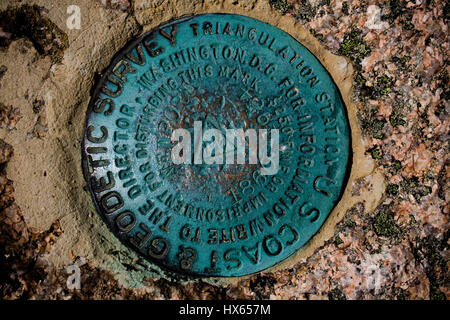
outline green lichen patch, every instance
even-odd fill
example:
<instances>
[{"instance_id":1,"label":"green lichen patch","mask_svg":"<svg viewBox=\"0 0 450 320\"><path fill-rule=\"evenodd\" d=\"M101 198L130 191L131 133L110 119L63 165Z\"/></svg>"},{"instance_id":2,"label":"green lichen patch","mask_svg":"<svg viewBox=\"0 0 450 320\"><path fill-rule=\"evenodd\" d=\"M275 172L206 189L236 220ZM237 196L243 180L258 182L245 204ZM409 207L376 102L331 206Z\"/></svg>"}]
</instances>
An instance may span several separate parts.
<instances>
[{"instance_id":1,"label":"green lichen patch","mask_svg":"<svg viewBox=\"0 0 450 320\"><path fill-rule=\"evenodd\" d=\"M411 56L406 55L401 57L397 56L393 56L392 60L398 68L402 71L410 71L409 65L408 64L411 59Z\"/></svg>"},{"instance_id":2,"label":"green lichen patch","mask_svg":"<svg viewBox=\"0 0 450 320\"><path fill-rule=\"evenodd\" d=\"M395 184L388 184L388 186L386 188L386 194L390 196L396 196L398 194L399 190L399 185Z\"/></svg>"},{"instance_id":3,"label":"green lichen patch","mask_svg":"<svg viewBox=\"0 0 450 320\"><path fill-rule=\"evenodd\" d=\"M412 18L408 17L406 18L401 21L403 25L403 28L406 30L412 30L414 29L414 25L411 21L411 19Z\"/></svg>"},{"instance_id":4,"label":"green lichen patch","mask_svg":"<svg viewBox=\"0 0 450 320\"><path fill-rule=\"evenodd\" d=\"M400 170L401 170L403 166L402 165L401 161L397 160L398 159L393 159L392 162L391 167L394 173L396 173Z\"/></svg>"},{"instance_id":5,"label":"green lichen patch","mask_svg":"<svg viewBox=\"0 0 450 320\"><path fill-rule=\"evenodd\" d=\"M338 226L337 233L341 232L345 230L354 228L356 225L352 217L352 215L357 214L357 209L355 208L353 208L346 212L344 220Z\"/></svg>"},{"instance_id":6,"label":"green lichen patch","mask_svg":"<svg viewBox=\"0 0 450 320\"><path fill-rule=\"evenodd\" d=\"M305 21L308 22L315 16L317 8L313 7L309 1L307 0L301 0L296 8L295 12L295 16L296 16Z\"/></svg>"},{"instance_id":7,"label":"green lichen patch","mask_svg":"<svg viewBox=\"0 0 450 320\"><path fill-rule=\"evenodd\" d=\"M388 95L392 90L393 83L392 79L388 76L387 75L383 75L377 78L377 90L376 90L379 94L380 95Z\"/></svg>"},{"instance_id":8,"label":"green lichen patch","mask_svg":"<svg viewBox=\"0 0 450 320\"><path fill-rule=\"evenodd\" d=\"M394 215L390 211L388 206L383 205L380 211L374 219L372 225L376 234L379 236L384 237L395 239L400 239L403 237L403 233L400 227L396 223L394 219Z\"/></svg>"},{"instance_id":9,"label":"green lichen patch","mask_svg":"<svg viewBox=\"0 0 450 320\"><path fill-rule=\"evenodd\" d=\"M377 299L386 300L406 300L410 297L407 291L401 288L397 287L393 287L390 285L386 285L388 286L384 286L380 289L379 294L376 295Z\"/></svg>"},{"instance_id":10,"label":"green lichen patch","mask_svg":"<svg viewBox=\"0 0 450 320\"><path fill-rule=\"evenodd\" d=\"M355 78L355 86L359 95L360 100L363 101L367 100L367 98L376 99L389 95L393 90L394 84L392 78L386 75L382 75L376 78L374 85L368 86L365 78L358 72Z\"/></svg>"},{"instance_id":11,"label":"green lichen patch","mask_svg":"<svg viewBox=\"0 0 450 320\"><path fill-rule=\"evenodd\" d=\"M368 149L367 152L371 155L372 159L378 160L382 159L382 153L379 148L375 146L375 147Z\"/></svg>"},{"instance_id":12,"label":"green lichen patch","mask_svg":"<svg viewBox=\"0 0 450 320\"><path fill-rule=\"evenodd\" d=\"M406 19L406 21L410 21L410 19L409 15L411 10L407 7L408 2L404 0L391 0L387 2L387 5L390 10L390 12L382 17L384 20L388 20L390 23L394 23L396 21L397 17L402 24Z\"/></svg>"},{"instance_id":13,"label":"green lichen patch","mask_svg":"<svg viewBox=\"0 0 450 320\"><path fill-rule=\"evenodd\" d=\"M331 4L331 0L321 0L319 4L319 6L329 6Z\"/></svg>"},{"instance_id":14,"label":"green lichen patch","mask_svg":"<svg viewBox=\"0 0 450 320\"><path fill-rule=\"evenodd\" d=\"M344 38L338 51L340 54L348 57L358 64L360 64L363 59L371 52L371 48L364 42L362 38L361 31L355 29L350 32L344 35Z\"/></svg>"},{"instance_id":15,"label":"green lichen patch","mask_svg":"<svg viewBox=\"0 0 450 320\"><path fill-rule=\"evenodd\" d=\"M337 246L343 243L343 240L338 236L336 236L333 242L335 242L333 243Z\"/></svg>"},{"instance_id":16,"label":"green lichen patch","mask_svg":"<svg viewBox=\"0 0 450 320\"><path fill-rule=\"evenodd\" d=\"M53 62L61 62L64 50L68 48L68 36L52 21L42 15L42 8L36 5L32 6L26 5L16 8L10 8L0 13L0 29L9 37L0 37L0 47L8 47L12 41L22 37L28 38L33 44L39 54L49 56Z\"/></svg>"},{"instance_id":17,"label":"green lichen patch","mask_svg":"<svg viewBox=\"0 0 450 320\"><path fill-rule=\"evenodd\" d=\"M378 110L377 105L368 104L364 106L364 110L358 111L358 118L361 124L362 131L364 135L369 135L377 139L383 140L387 132L387 123L386 119L382 118L377 114Z\"/></svg>"},{"instance_id":18,"label":"green lichen patch","mask_svg":"<svg viewBox=\"0 0 450 320\"><path fill-rule=\"evenodd\" d=\"M423 258L427 260L429 264L438 267L443 268L442 272L443 271L447 271L447 267L446 260L441 254L444 250L450 248L446 240L448 240L449 230L447 233L441 240L430 236L419 240L417 240L418 245L417 249L421 252Z\"/></svg>"},{"instance_id":19,"label":"green lichen patch","mask_svg":"<svg viewBox=\"0 0 450 320\"><path fill-rule=\"evenodd\" d=\"M406 290L404 290L398 287L394 287L392 290L392 295L398 300L406 300L408 298L408 294L407 294Z\"/></svg>"},{"instance_id":20,"label":"green lichen patch","mask_svg":"<svg viewBox=\"0 0 450 320\"><path fill-rule=\"evenodd\" d=\"M446 298L445 294L441 291L440 287L448 287L450 282L447 262L448 262L443 253L449 249L449 239L450 231L447 231L442 238L437 238L430 236L420 239L417 238L414 242L413 252L416 260L425 266L425 271L430 282L429 295L430 300L445 300Z\"/></svg>"},{"instance_id":21,"label":"green lichen patch","mask_svg":"<svg viewBox=\"0 0 450 320\"><path fill-rule=\"evenodd\" d=\"M393 127L399 126L404 126L406 123L407 122L403 119L401 114L400 111L396 110L394 110L391 114L389 118L389 121Z\"/></svg>"},{"instance_id":22,"label":"green lichen patch","mask_svg":"<svg viewBox=\"0 0 450 320\"><path fill-rule=\"evenodd\" d=\"M357 94L360 101L365 101L369 98L374 97L374 88L371 86L367 85L367 81L361 73L362 72L358 72L355 77L354 79L355 91Z\"/></svg>"},{"instance_id":23,"label":"green lichen patch","mask_svg":"<svg viewBox=\"0 0 450 320\"><path fill-rule=\"evenodd\" d=\"M344 293L341 289L337 288L335 288L331 290L328 295L329 300L346 300L346 297Z\"/></svg>"},{"instance_id":24,"label":"green lichen patch","mask_svg":"<svg viewBox=\"0 0 450 320\"><path fill-rule=\"evenodd\" d=\"M292 7L286 0L270 0L270 3L273 8L283 14L287 13Z\"/></svg>"},{"instance_id":25,"label":"green lichen patch","mask_svg":"<svg viewBox=\"0 0 450 320\"><path fill-rule=\"evenodd\" d=\"M405 9L405 4L403 1L399 0L391 0L389 1L389 5L391 12L390 17L392 20L392 21L404 13Z\"/></svg>"},{"instance_id":26,"label":"green lichen patch","mask_svg":"<svg viewBox=\"0 0 450 320\"><path fill-rule=\"evenodd\" d=\"M446 300L446 298L445 294L441 291L440 290L438 286L434 284L431 284L430 287L430 300Z\"/></svg>"},{"instance_id":27,"label":"green lichen patch","mask_svg":"<svg viewBox=\"0 0 450 320\"><path fill-rule=\"evenodd\" d=\"M342 4L342 13L346 15L350 14L349 13L349 6L347 1L344 1Z\"/></svg>"},{"instance_id":28,"label":"green lichen patch","mask_svg":"<svg viewBox=\"0 0 450 320\"><path fill-rule=\"evenodd\" d=\"M413 177L409 179L406 179L400 183L403 192L413 195L417 202L420 202L421 198L430 194L432 190L430 186L427 186L420 183L418 177Z\"/></svg>"},{"instance_id":29,"label":"green lichen patch","mask_svg":"<svg viewBox=\"0 0 450 320\"><path fill-rule=\"evenodd\" d=\"M358 72L356 76L355 77L355 83L359 89L360 88L363 87L365 84L366 86L366 79L361 75L362 74Z\"/></svg>"},{"instance_id":30,"label":"green lichen patch","mask_svg":"<svg viewBox=\"0 0 450 320\"><path fill-rule=\"evenodd\" d=\"M385 136L385 125L387 121L384 119L375 119L369 127L369 131L372 135L374 138L382 140Z\"/></svg>"},{"instance_id":31,"label":"green lichen patch","mask_svg":"<svg viewBox=\"0 0 450 320\"><path fill-rule=\"evenodd\" d=\"M390 0L389 3L390 10L390 14L383 17L383 18L387 19L390 23L394 23L396 20L402 25L404 30L413 30L414 26L412 22L412 18L411 9L407 7L408 2L401 0Z\"/></svg>"},{"instance_id":32,"label":"green lichen patch","mask_svg":"<svg viewBox=\"0 0 450 320\"><path fill-rule=\"evenodd\" d=\"M311 29L309 30L312 35L321 42L323 42L324 38L322 34L318 33L313 29Z\"/></svg>"}]
</instances>

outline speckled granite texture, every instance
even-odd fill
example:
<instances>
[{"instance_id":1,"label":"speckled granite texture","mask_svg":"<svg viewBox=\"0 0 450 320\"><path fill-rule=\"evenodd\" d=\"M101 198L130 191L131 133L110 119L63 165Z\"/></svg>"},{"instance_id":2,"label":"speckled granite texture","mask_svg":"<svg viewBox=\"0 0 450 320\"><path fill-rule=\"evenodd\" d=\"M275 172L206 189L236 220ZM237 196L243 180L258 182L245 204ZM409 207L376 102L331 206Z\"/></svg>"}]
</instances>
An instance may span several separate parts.
<instances>
[{"instance_id":1,"label":"speckled granite texture","mask_svg":"<svg viewBox=\"0 0 450 320\"><path fill-rule=\"evenodd\" d=\"M387 181L384 199L374 212L366 212L363 204L358 204L348 211L333 237L310 257L291 269L260 275L225 286L216 286L200 282L182 284L160 279L148 279L141 289L125 288L108 272L94 268L87 262L82 267L82 290L68 290L66 286L67 273L46 264L44 257L63 230L56 220L47 232L38 232L27 226L15 201L13 183L8 179L5 169L14 153L12 146L0 140L0 292L1 298L119 299L326 299L450 299L449 262L449 110L449 49L448 28L450 9L448 2L435 0L338 1L332 0L270 0L271 5L277 10L300 21L331 52L348 57L356 69L354 100L359 107L359 119L363 132L367 155L373 158L384 173ZM59 31L52 30L50 38L33 40L26 45L34 45L41 55L50 55L57 61L65 44ZM4 105L0 96L0 128L12 131L21 118L20 106ZM134 14L132 1L102 1L96 4L106 10L119 10ZM4 48L16 37L32 37L24 32L14 35L0 22L0 47ZM30 134L35 138L47 133L44 118ZM43 106L38 99L31 102L37 115ZM0 87L7 69L0 60ZM156 1L162 7L166 1Z\"/></svg>"}]
</instances>

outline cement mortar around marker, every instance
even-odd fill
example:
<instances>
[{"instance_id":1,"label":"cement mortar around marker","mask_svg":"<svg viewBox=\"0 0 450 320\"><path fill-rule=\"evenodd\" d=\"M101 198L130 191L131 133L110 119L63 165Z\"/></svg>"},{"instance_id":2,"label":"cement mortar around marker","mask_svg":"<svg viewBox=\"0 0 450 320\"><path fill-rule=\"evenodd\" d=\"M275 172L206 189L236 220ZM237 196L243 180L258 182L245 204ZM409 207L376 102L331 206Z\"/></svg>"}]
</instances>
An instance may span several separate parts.
<instances>
[{"instance_id":1,"label":"cement mortar around marker","mask_svg":"<svg viewBox=\"0 0 450 320\"><path fill-rule=\"evenodd\" d=\"M352 170L342 199L332 212L321 229L310 242L293 256L265 272L290 267L309 256L334 234L335 226L343 217L346 211L358 202L363 202L367 213L373 210L380 201L385 188L383 175L375 169L373 160L364 155L361 132L356 116L357 106L352 102L353 68L345 58L336 56L325 50L313 36L291 17L283 16L271 8L268 1L240 1L235 5L230 1L167 1L159 6L149 0L137 0L133 2L134 14L103 8L93 1L78 1L82 16L81 30L68 30L66 26L66 8L73 3L69 0L59 2L51 7L44 1L23 1L23 4L37 4L48 8L48 17L68 34L70 46L66 51L61 64L52 64L49 57L42 58L27 40L21 39L12 43L6 52L0 52L0 60L8 69L0 89L1 103L20 108L22 118L14 130L0 129L0 137L14 147L14 155L7 167L7 175L14 183L16 200L22 211L27 225L39 232L47 231L55 220L59 220L63 232L57 239L46 259L51 266L60 270L73 263L76 257L82 257L91 265L112 272L125 287L141 287L144 278L164 278L182 281L192 281L175 274L165 272L139 257L131 250L122 245L108 229L95 211L91 198L86 190L81 168L81 146L86 112L96 73L101 73L109 64L114 54L133 38L165 22L186 16L204 13L234 13L248 16L271 24L287 32L309 49L327 69L339 88L347 108L352 136ZM41 138L29 137L38 122L49 127ZM34 100L43 100L45 104L44 110L38 114L33 113L32 104ZM368 187L356 195L351 195L353 188L362 181ZM230 283L239 279L212 279L202 279L212 283ZM4 10L9 3L1 3L0 10ZM128 270L126 265L132 265L138 270Z\"/></svg>"}]
</instances>

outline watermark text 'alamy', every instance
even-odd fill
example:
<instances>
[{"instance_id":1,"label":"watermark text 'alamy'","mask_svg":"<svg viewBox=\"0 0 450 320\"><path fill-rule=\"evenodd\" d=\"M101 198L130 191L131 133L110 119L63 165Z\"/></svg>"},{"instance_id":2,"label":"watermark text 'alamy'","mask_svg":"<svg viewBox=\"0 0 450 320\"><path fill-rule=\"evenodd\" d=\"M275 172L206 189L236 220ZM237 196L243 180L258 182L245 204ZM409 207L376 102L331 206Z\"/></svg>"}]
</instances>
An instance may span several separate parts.
<instances>
[{"instance_id":1,"label":"watermark text 'alamy'","mask_svg":"<svg viewBox=\"0 0 450 320\"><path fill-rule=\"evenodd\" d=\"M278 129L270 129L270 151L267 144L268 129L260 129L256 130L250 128L245 131L242 129L208 129L203 132L202 121L194 121L194 129L193 127L194 138L193 145L194 153L192 158L192 146L191 133L188 129L180 128L173 131L171 138L173 142L177 143L172 147L171 158L174 164L213 164L245 164L246 158L246 137L248 140L248 154L249 164L258 164L258 160L261 167L261 174L266 175L273 175L277 173L279 168L279 133ZM235 149L237 158L235 163ZM224 141L226 146L224 151Z\"/></svg>"}]
</instances>

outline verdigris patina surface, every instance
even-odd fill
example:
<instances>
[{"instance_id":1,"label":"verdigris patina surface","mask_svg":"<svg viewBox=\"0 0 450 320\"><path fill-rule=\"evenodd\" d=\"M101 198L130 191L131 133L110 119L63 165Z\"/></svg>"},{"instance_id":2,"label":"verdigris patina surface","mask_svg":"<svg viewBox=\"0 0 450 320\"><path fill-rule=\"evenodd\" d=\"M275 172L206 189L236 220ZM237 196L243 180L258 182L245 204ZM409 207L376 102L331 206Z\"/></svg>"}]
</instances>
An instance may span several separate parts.
<instances>
[{"instance_id":1,"label":"verdigris patina surface","mask_svg":"<svg viewBox=\"0 0 450 320\"><path fill-rule=\"evenodd\" d=\"M264 270L289 257L311 239L321 227L341 195L349 159L350 135L346 111L338 89L323 66L306 48L282 30L253 18L232 14L204 14L174 21L147 32L121 50L102 77L93 96L88 111L83 149L83 169L97 210L112 231L124 243L152 261L168 269L188 274L207 276L241 276ZM179 128L191 129L199 124L205 130L212 128L224 133L228 129L241 130L276 130L279 134L279 158L276 170L268 173L260 163L223 163L205 164L189 158L188 163L174 164L171 157L173 131ZM200 149L211 144L205 135ZM195 141L193 158L197 157ZM214 152L224 153L224 149Z\"/></svg>"}]
</instances>

